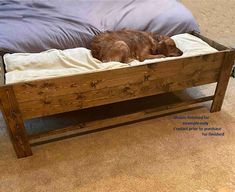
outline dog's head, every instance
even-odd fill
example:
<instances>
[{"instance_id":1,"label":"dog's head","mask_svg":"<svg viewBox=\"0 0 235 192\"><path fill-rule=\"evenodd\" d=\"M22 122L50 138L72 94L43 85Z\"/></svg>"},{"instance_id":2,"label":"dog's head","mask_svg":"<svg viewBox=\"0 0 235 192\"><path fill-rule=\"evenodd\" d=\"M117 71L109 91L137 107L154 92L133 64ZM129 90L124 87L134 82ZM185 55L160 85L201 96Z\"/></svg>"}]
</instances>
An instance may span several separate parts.
<instances>
[{"instance_id":1,"label":"dog's head","mask_svg":"<svg viewBox=\"0 0 235 192\"><path fill-rule=\"evenodd\" d=\"M184 53L179 49L177 48L175 43L173 39L169 37L166 37L160 41L159 42L157 46L157 54L162 54L166 56L167 57L173 57L180 56Z\"/></svg>"},{"instance_id":2,"label":"dog's head","mask_svg":"<svg viewBox=\"0 0 235 192\"><path fill-rule=\"evenodd\" d=\"M167 57L171 57L180 56L184 53L179 49L177 48L175 43L173 39L167 36L155 34L153 37L155 41L154 54L161 54L166 56Z\"/></svg>"}]
</instances>

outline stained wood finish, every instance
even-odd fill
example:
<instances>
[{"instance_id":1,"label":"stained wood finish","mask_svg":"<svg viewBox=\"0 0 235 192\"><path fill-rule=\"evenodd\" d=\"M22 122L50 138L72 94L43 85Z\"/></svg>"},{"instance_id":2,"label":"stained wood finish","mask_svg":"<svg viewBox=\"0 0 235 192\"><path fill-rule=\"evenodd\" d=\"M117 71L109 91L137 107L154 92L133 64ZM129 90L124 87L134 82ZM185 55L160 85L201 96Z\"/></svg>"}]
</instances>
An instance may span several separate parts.
<instances>
[{"instance_id":1,"label":"stained wood finish","mask_svg":"<svg viewBox=\"0 0 235 192\"><path fill-rule=\"evenodd\" d=\"M0 89L0 101L3 114L4 118L6 122L10 137L16 153L18 158L20 158L32 155L32 153L25 130L24 124L17 103L12 87L6 87Z\"/></svg>"},{"instance_id":2,"label":"stained wood finish","mask_svg":"<svg viewBox=\"0 0 235 192\"><path fill-rule=\"evenodd\" d=\"M217 85L215 92L215 97L212 104L211 111L211 112L215 112L220 111L222 106L225 95L225 94L228 84L232 69L234 60L235 52L235 51L231 51L227 53L226 53L223 64L221 70Z\"/></svg>"},{"instance_id":3,"label":"stained wood finish","mask_svg":"<svg viewBox=\"0 0 235 192\"><path fill-rule=\"evenodd\" d=\"M144 65L94 73L66 77L56 78L48 80L33 81L31 82L12 85L15 92L17 100L24 119L27 119L80 109L107 104L122 101L168 92L179 90L190 87L216 82L218 78L220 68L224 57L224 52L217 53L190 58L180 59L170 61Z\"/></svg>"},{"instance_id":4,"label":"stained wood finish","mask_svg":"<svg viewBox=\"0 0 235 192\"><path fill-rule=\"evenodd\" d=\"M62 134L66 132L77 130L81 130L80 132L90 131L95 129L107 127L125 123L144 119L153 117L160 114L160 112L164 113L169 112L169 110L194 104L208 101L213 100L214 96L210 96L206 97L190 100L172 104L166 105L159 107L145 110L130 114L118 116L119 117L114 117L106 119L98 120L94 121L71 126L59 129L41 133L30 135L29 138L30 140L34 140L54 135Z\"/></svg>"},{"instance_id":5,"label":"stained wood finish","mask_svg":"<svg viewBox=\"0 0 235 192\"><path fill-rule=\"evenodd\" d=\"M3 86L5 82L5 77L4 79L5 74L4 65L2 56L0 56L0 86Z\"/></svg>"},{"instance_id":6,"label":"stained wood finish","mask_svg":"<svg viewBox=\"0 0 235 192\"><path fill-rule=\"evenodd\" d=\"M164 81L164 79L161 79L149 82L147 86L140 83L126 85L119 87L105 88L100 90L89 92L82 93L78 94L65 95L51 98L41 101L41 100L22 103L20 105L22 114L25 119L50 115L65 112L97 106L137 98L158 94L173 91L180 90L189 87L200 85L206 83L211 83L215 82L219 73L219 69L215 72L208 71L201 73L207 77L199 80L200 76L192 75L193 76L180 80L175 77L169 78L168 82Z\"/></svg>"},{"instance_id":7,"label":"stained wood finish","mask_svg":"<svg viewBox=\"0 0 235 192\"><path fill-rule=\"evenodd\" d=\"M117 118L106 119L102 121L85 124L87 130L102 126L110 126L124 122L154 116L160 110L182 106L214 99L211 110L211 112L220 111L230 75L234 53L226 47L215 42L199 34L194 34L218 50L218 53L209 54L181 59L137 66L99 72L62 77L46 79L6 85L0 84L0 102L4 116L6 121L13 145L18 157L24 157L32 154L28 138L25 131L23 120L38 117L92 107L154 95L161 93L171 92L195 86L218 82L215 96L206 97L193 101L186 101L180 104L176 104L156 109L147 110L128 115L124 115ZM79 125L77 126L63 129L39 135L31 135L30 138L32 139L73 130L85 125ZM0 68L5 69L1 61Z\"/></svg>"},{"instance_id":8,"label":"stained wood finish","mask_svg":"<svg viewBox=\"0 0 235 192\"><path fill-rule=\"evenodd\" d=\"M225 53L221 52L212 54L168 61L131 67L110 70L99 72L84 74L75 75L66 77L60 77L48 79L38 80L29 82L14 84L13 86L14 92L15 90L17 100L21 103L40 99L44 99L49 96L51 97L71 94L79 92L84 92L116 86L120 86L127 83L133 83L137 81L152 80L164 78L168 78L176 74L183 75L194 72L195 73L199 73L202 69L207 70L215 69L221 66L221 63L223 59L224 54Z\"/></svg>"}]
</instances>

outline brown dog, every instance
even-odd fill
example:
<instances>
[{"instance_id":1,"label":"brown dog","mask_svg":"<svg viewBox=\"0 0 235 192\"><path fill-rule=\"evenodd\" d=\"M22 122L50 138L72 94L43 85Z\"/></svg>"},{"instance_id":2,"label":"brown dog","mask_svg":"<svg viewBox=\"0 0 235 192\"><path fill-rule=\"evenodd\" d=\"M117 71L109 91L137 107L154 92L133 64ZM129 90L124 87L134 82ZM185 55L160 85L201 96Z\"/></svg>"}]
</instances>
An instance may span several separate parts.
<instances>
[{"instance_id":1,"label":"brown dog","mask_svg":"<svg viewBox=\"0 0 235 192\"><path fill-rule=\"evenodd\" d=\"M182 51L177 48L174 41L169 37L148 32L133 30L129 30L125 29L118 31L108 31L100 34L96 36L92 39L91 46L91 52L94 57L103 62L116 61L120 62L127 63L135 59L140 61L144 61L146 59L150 59L166 57L178 56L182 55Z\"/></svg>"}]
</instances>

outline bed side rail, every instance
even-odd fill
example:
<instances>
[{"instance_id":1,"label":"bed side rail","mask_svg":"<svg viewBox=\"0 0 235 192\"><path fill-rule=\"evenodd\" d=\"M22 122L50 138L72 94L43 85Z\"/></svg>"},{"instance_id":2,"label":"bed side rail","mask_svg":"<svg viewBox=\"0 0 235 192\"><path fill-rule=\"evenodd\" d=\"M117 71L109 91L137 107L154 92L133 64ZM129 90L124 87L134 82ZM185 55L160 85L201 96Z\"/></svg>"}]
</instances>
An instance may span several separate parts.
<instances>
[{"instance_id":1,"label":"bed side rail","mask_svg":"<svg viewBox=\"0 0 235 192\"><path fill-rule=\"evenodd\" d=\"M4 56L0 55L0 86L4 85L5 83L5 69L4 64L3 57Z\"/></svg>"},{"instance_id":2,"label":"bed side rail","mask_svg":"<svg viewBox=\"0 0 235 192\"><path fill-rule=\"evenodd\" d=\"M200 38L201 39L206 42L211 46L216 49L220 51L231 49L214 41L206 37L195 31L193 31L192 34L193 35Z\"/></svg>"}]
</instances>

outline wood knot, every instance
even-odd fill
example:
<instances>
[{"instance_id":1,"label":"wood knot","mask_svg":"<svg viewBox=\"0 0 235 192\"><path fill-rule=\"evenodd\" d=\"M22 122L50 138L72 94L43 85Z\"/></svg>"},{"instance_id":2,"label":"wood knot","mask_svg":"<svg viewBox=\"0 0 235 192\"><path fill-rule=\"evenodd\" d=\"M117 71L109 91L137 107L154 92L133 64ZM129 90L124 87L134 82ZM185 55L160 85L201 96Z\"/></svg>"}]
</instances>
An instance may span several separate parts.
<instances>
[{"instance_id":1,"label":"wood knot","mask_svg":"<svg viewBox=\"0 0 235 192\"><path fill-rule=\"evenodd\" d=\"M171 90L172 86L174 83L172 82L168 83L163 83L162 86L165 91L169 92Z\"/></svg>"},{"instance_id":2,"label":"wood knot","mask_svg":"<svg viewBox=\"0 0 235 192\"><path fill-rule=\"evenodd\" d=\"M124 87L123 90L124 93L130 95L134 95L135 92L133 91L129 85L128 85Z\"/></svg>"},{"instance_id":3,"label":"wood knot","mask_svg":"<svg viewBox=\"0 0 235 192\"><path fill-rule=\"evenodd\" d=\"M43 103L46 105L51 104L51 101L47 100L43 100Z\"/></svg>"},{"instance_id":4,"label":"wood knot","mask_svg":"<svg viewBox=\"0 0 235 192\"><path fill-rule=\"evenodd\" d=\"M84 99L84 96L81 94L77 93L76 96L76 100L80 100Z\"/></svg>"},{"instance_id":5,"label":"wood knot","mask_svg":"<svg viewBox=\"0 0 235 192\"><path fill-rule=\"evenodd\" d=\"M46 82L44 83L39 87L43 89L44 88L51 88L55 86L55 84L53 83Z\"/></svg>"},{"instance_id":6,"label":"wood knot","mask_svg":"<svg viewBox=\"0 0 235 192\"><path fill-rule=\"evenodd\" d=\"M45 93L43 91L39 91L38 94L39 95L43 95Z\"/></svg>"},{"instance_id":7,"label":"wood knot","mask_svg":"<svg viewBox=\"0 0 235 192\"><path fill-rule=\"evenodd\" d=\"M97 84L98 84L103 80L95 80L90 83L90 84L92 88L96 88Z\"/></svg>"},{"instance_id":8,"label":"wood knot","mask_svg":"<svg viewBox=\"0 0 235 192\"><path fill-rule=\"evenodd\" d=\"M76 83L72 83L70 86L71 88L75 87L79 87L80 86Z\"/></svg>"},{"instance_id":9,"label":"wood knot","mask_svg":"<svg viewBox=\"0 0 235 192\"><path fill-rule=\"evenodd\" d=\"M144 76L144 81L148 81L150 77L150 75L146 73Z\"/></svg>"},{"instance_id":10,"label":"wood knot","mask_svg":"<svg viewBox=\"0 0 235 192\"><path fill-rule=\"evenodd\" d=\"M11 116L14 118L18 117L17 116L17 112L13 109L12 111L11 109Z\"/></svg>"}]
</instances>

